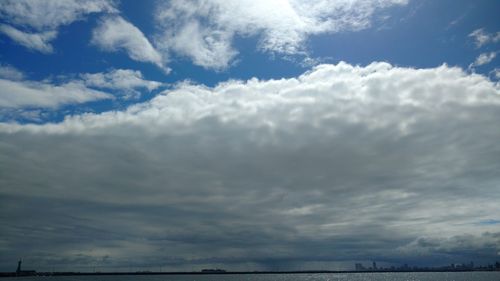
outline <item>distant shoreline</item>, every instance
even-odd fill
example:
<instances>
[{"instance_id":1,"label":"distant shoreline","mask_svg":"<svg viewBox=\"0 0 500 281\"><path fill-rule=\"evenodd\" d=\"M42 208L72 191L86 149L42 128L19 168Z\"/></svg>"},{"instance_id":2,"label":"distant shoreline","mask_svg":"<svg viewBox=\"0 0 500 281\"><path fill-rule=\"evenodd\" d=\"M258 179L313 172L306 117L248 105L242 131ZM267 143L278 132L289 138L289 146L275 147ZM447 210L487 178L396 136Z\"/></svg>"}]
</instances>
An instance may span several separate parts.
<instances>
[{"instance_id":1,"label":"distant shoreline","mask_svg":"<svg viewBox=\"0 0 500 281\"><path fill-rule=\"evenodd\" d=\"M341 274L364 273L403 273L426 272L500 272L497 270L481 269L477 270L469 269L456 269L452 270L440 269L429 269L427 270L376 270L354 271L355 270L339 271L322 270L312 271L237 271L215 272L203 272L199 271L193 272L158 272L150 271L128 272L38 272L31 274L18 274L15 272L0 272L0 277L18 277L41 276L95 276L118 275L124 276L125 275L224 275L263 274Z\"/></svg>"}]
</instances>

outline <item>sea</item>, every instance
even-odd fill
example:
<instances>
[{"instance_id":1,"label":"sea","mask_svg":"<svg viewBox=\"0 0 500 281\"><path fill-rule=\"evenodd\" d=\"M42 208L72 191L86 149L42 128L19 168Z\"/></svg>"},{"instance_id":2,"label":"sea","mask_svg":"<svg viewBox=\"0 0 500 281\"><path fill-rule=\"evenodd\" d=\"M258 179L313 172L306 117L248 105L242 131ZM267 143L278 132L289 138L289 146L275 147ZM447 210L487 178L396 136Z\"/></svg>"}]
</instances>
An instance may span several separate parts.
<instances>
[{"instance_id":1,"label":"sea","mask_svg":"<svg viewBox=\"0 0 500 281\"><path fill-rule=\"evenodd\" d=\"M40 281L44 280L51 281L89 281L93 280L104 281L241 281L283 281L287 280L294 281L391 281L500 281L500 272L416 272L404 273L400 273L341 273L311 274L231 274L215 275L217 274L205 275L155 275L105 276L65 276L33 277L1 278L0 281L8 281L12 280L21 281Z\"/></svg>"}]
</instances>

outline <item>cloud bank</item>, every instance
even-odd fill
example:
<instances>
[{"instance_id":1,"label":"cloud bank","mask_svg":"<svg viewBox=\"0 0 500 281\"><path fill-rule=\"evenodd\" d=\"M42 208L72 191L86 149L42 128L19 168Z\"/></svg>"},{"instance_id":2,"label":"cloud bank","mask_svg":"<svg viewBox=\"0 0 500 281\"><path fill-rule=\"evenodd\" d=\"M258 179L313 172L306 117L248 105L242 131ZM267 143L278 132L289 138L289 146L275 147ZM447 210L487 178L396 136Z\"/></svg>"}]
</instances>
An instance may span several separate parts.
<instances>
[{"instance_id":1,"label":"cloud bank","mask_svg":"<svg viewBox=\"0 0 500 281\"><path fill-rule=\"evenodd\" d=\"M320 65L298 77L276 80L227 81L213 88L182 83L147 102L119 111L71 116L60 123L38 125L0 124L0 201L2 230L0 267L12 268L12 256L29 257L26 263L60 268L80 266L83 271L97 266L126 270L130 267L162 266L166 269L200 269L207 266L217 266L229 269L308 269L329 266L333 263L366 260L413 264L461 262L489 262L497 258L500 247L498 225L489 222L499 221L500 145L500 86L485 77L445 65L428 69L401 68L381 62L359 67L341 63L335 65Z\"/></svg>"}]
</instances>

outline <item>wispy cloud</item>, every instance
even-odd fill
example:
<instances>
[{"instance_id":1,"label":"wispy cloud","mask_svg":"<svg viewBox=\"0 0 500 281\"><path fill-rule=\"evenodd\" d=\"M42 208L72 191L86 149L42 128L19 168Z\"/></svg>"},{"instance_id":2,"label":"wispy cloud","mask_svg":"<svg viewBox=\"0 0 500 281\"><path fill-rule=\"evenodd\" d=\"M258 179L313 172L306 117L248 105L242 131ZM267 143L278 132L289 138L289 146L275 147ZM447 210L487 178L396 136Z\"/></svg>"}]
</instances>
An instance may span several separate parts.
<instances>
[{"instance_id":1,"label":"wispy cloud","mask_svg":"<svg viewBox=\"0 0 500 281\"><path fill-rule=\"evenodd\" d=\"M469 67L469 68L473 68L479 66L485 65L489 63L495 59L497 54L497 52L490 52L486 53L481 53L476 59Z\"/></svg>"},{"instance_id":2,"label":"wispy cloud","mask_svg":"<svg viewBox=\"0 0 500 281\"><path fill-rule=\"evenodd\" d=\"M496 68L490 72L489 75L492 75L494 78L499 79L500 79L500 68Z\"/></svg>"},{"instance_id":3,"label":"wispy cloud","mask_svg":"<svg viewBox=\"0 0 500 281\"><path fill-rule=\"evenodd\" d=\"M61 84L54 84L47 82L30 81L22 80L17 81L0 79L0 107L9 108L24 108L28 107L55 108L69 104L75 104L104 99L112 99L114 95L88 88L82 83L78 81L72 81Z\"/></svg>"},{"instance_id":4,"label":"wispy cloud","mask_svg":"<svg viewBox=\"0 0 500 281\"><path fill-rule=\"evenodd\" d=\"M25 47L44 53L50 53L54 50L50 43L57 36L59 27L63 26L84 18L87 14L104 12L113 13L117 11L114 5L114 1L108 0L70 0L66 1L50 0L31 1L29 0L4 0L0 6L0 18L7 23L2 25L1 31L17 43Z\"/></svg>"},{"instance_id":5,"label":"wispy cloud","mask_svg":"<svg viewBox=\"0 0 500 281\"><path fill-rule=\"evenodd\" d=\"M9 37L18 44L23 46L29 49L38 51L42 53L53 53L53 48L50 43L53 39L57 37L57 31L50 31L34 33L30 33L21 31L13 27L8 25L2 24L0 27L0 31Z\"/></svg>"},{"instance_id":6,"label":"wispy cloud","mask_svg":"<svg viewBox=\"0 0 500 281\"><path fill-rule=\"evenodd\" d=\"M0 63L0 78L12 80L21 80L25 77L24 73L13 67L9 65L5 65Z\"/></svg>"},{"instance_id":7,"label":"wispy cloud","mask_svg":"<svg viewBox=\"0 0 500 281\"><path fill-rule=\"evenodd\" d=\"M103 73L91 73L81 74L80 76L88 87L93 87L97 88L118 90L122 95L131 97L140 95L139 89L144 89L150 92L160 87L163 83L155 81L145 80L141 72L128 69L118 69Z\"/></svg>"},{"instance_id":8,"label":"wispy cloud","mask_svg":"<svg viewBox=\"0 0 500 281\"><path fill-rule=\"evenodd\" d=\"M141 71L126 69L115 69L107 72L87 73L59 77L60 82L57 83L48 79L37 81L27 80L22 72L11 66L5 65L0 65L0 112L4 120L13 120L17 117L21 119L40 121L47 112L39 110L54 110L67 105L83 104L88 102L109 99L125 100L139 98L144 92L148 93L161 87L163 83L144 79Z\"/></svg>"},{"instance_id":9,"label":"wispy cloud","mask_svg":"<svg viewBox=\"0 0 500 281\"><path fill-rule=\"evenodd\" d=\"M178 55L188 57L196 64L206 68L219 69L227 68L238 53L233 44L234 37L259 36L259 51L288 55L305 53L306 49L304 43L309 36L326 33L333 33L348 30L361 30L369 27L373 13L377 10L396 5L404 5L408 1L398 0L366 1L362 0L348 1L333 1L329 0L315 1L283 1L279 0L267 1L220 1L216 0L206 1L179 1L175 0L160 4L157 9L156 20L162 32L156 37L156 41L163 53L173 52Z\"/></svg>"},{"instance_id":10,"label":"wispy cloud","mask_svg":"<svg viewBox=\"0 0 500 281\"><path fill-rule=\"evenodd\" d=\"M484 28L480 28L475 30L469 34L469 37L472 37L474 40L477 48L479 48L487 44L500 42L500 32L493 33L489 33L484 30Z\"/></svg>"},{"instance_id":11,"label":"wispy cloud","mask_svg":"<svg viewBox=\"0 0 500 281\"><path fill-rule=\"evenodd\" d=\"M124 50L133 60L152 63L167 71L169 70L164 65L164 59L160 53L156 51L156 50L142 32L135 26L118 15L111 17L106 17L93 32L92 43L108 51Z\"/></svg>"}]
</instances>

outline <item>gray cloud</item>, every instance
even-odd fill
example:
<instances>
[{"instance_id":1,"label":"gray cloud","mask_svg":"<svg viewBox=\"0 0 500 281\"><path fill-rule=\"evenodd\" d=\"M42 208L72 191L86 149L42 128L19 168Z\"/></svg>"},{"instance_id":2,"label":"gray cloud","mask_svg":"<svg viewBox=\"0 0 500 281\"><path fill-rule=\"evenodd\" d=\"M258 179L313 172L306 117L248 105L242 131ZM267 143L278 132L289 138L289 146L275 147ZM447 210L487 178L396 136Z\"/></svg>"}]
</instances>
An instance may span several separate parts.
<instances>
[{"instance_id":1,"label":"gray cloud","mask_svg":"<svg viewBox=\"0 0 500 281\"><path fill-rule=\"evenodd\" d=\"M96 266L126 269L131 266L162 266L173 269L198 269L207 266L222 266L230 269L277 268L303 269L321 265L371 259L389 262L440 263L471 261L490 262L499 256L498 225L481 222L498 220L500 153L498 122L500 118L500 90L498 84L483 76L445 65L429 69L401 68L378 62L364 67L340 63L336 65L321 65L298 77L278 80L227 81L213 88L183 83L145 103L132 106L126 110L68 117L61 123L40 125L0 124L0 150L1 222L6 228L0 235L1 267L7 270L21 253L31 265L80 266L87 269Z\"/></svg>"}]
</instances>

